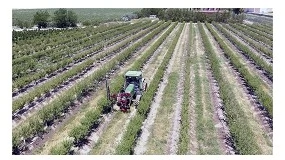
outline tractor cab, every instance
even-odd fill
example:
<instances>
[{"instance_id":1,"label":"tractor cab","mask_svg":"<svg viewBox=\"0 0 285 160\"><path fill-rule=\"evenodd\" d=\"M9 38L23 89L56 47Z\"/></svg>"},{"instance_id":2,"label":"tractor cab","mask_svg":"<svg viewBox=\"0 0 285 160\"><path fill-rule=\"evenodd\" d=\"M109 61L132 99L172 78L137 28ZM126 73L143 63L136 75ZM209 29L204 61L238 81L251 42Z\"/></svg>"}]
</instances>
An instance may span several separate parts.
<instances>
[{"instance_id":1,"label":"tractor cab","mask_svg":"<svg viewBox=\"0 0 285 160\"><path fill-rule=\"evenodd\" d=\"M135 89L136 90L142 90L143 88L142 81L143 83L142 72L140 71L128 71L125 75L125 80L124 89L126 90L130 84L133 84L133 86Z\"/></svg>"}]
</instances>

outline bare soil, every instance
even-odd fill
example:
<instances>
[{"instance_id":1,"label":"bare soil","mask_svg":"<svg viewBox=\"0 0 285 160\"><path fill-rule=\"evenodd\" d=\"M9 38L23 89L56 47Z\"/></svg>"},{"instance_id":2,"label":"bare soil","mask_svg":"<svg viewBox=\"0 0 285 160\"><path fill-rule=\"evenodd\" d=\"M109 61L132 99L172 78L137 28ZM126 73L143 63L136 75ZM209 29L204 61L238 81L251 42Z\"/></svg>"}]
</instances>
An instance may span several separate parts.
<instances>
[{"instance_id":1,"label":"bare soil","mask_svg":"<svg viewBox=\"0 0 285 160\"><path fill-rule=\"evenodd\" d=\"M179 52L177 53L180 58L181 59L176 59L180 61L178 63L177 60L175 64L179 64L179 68L177 67L179 73L179 80L177 88L176 97L176 102L173 107L174 107L174 113L172 116L172 122L171 131L169 134L169 138L170 136L168 143L168 154L172 155L177 153L178 147L179 136L180 132L181 114L182 105L184 90L183 85L184 87L184 82L185 76L183 70L184 72L185 64L185 59L182 57L185 57L187 53L187 49L186 48L188 43L189 37L188 39L189 31L189 23L185 24L184 29L182 32L182 36L179 43L179 40L178 43L178 49L173 52Z\"/></svg>"},{"instance_id":2,"label":"bare soil","mask_svg":"<svg viewBox=\"0 0 285 160\"><path fill-rule=\"evenodd\" d=\"M14 100L22 96L23 96L31 91L37 86L42 85L47 82L51 80L56 78L56 77L60 76L66 72L71 69L75 66L79 65L88 59L97 57L97 55L116 47L117 46L121 43L122 43L127 39L129 39L134 36L134 34L130 36L127 38L119 39L117 42L110 44L103 49L92 53L87 55L86 56L71 63L64 67L57 70L52 73L31 83L23 87L12 93L12 99ZM87 50L97 44L92 44L92 46L89 46L79 51L76 52L78 53L82 52L86 50ZM144 30L140 31L141 32ZM138 31L137 33L139 33ZM119 34L118 36L120 36Z\"/></svg>"},{"instance_id":3,"label":"bare soil","mask_svg":"<svg viewBox=\"0 0 285 160\"><path fill-rule=\"evenodd\" d=\"M180 69L180 65L182 53L179 46L181 46L182 42L183 34L185 31L185 27L181 34L171 59L164 75L163 80L159 87L158 91L151 106L151 111L143 126L143 131L139 139L135 148L135 154L169 154L170 149L172 149L171 142L172 134L171 130L173 125L172 122L172 118L176 115L174 115L174 107L167 109L167 112L163 111L161 110L166 107L161 105L164 97L163 96L165 87L167 86L169 82L168 80L171 73L176 72ZM149 120L152 122L148 125ZM166 119L162 118L164 117L169 117ZM163 143L155 143L159 141ZM173 112L168 112L168 111L172 110ZM179 136L179 131L178 134Z\"/></svg>"},{"instance_id":4,"label":"bare soil","mask_svg":"<svg viewBox=\"0 0 285 160\"><path fill-rule=\"evenodd\" d=\"M229 61L224 55L224 53L205 26L204 27L206 32L209 38L213 48L215 52L220 59L221 64L223 72L225 76L232 85L235 95L234 95L238 100L239 98L239 103L241 107L244 111L248 117L250 124L253 129L253 130L256 135L257 141L260 146L264 151L267 154L273 151L270 148L271 145L269 136L272 135L272 130L270 131L269 123L268 125L264 124L264 119L268 119L266 117L262 118L260 109L258 112L258 106L255 99L253 97L248 90L243 79L240 76L240 75L229 62ZM230 141L225 144L229 145L231 145L226 147L229 149L227 153L232 154L235 152L233 146L231 146L232 142ZM225 121L226 123L226 117L222 116L221 115L220 119ZM226 137L230 137L226 140L231 140L230 135L229 135L225 132L226 133ZM217 113L224 111L221 107L222 111L217 110ZM226 131L229 130L227 128L229 127L226 127ZM268 135L266 136L263 135Z\"/></svg>"},{"instance_id":5,"label":"bare soil","mask_svg":"<svg viewBox=\"0 0 285 160\"><path fill-rule=\"evenodd\" d=\"M12 119L13 128L17 127L20 124L26 119L31 116L35 114L37 110L39 110L53 101L60 95L67 91L73 86L92 74L103 67L103 65L107 64L110 61L132 45L132 43L130 43L130 45L121 51L119 54L113 53L96 62L91 66L86 69L80 73L71 78L51 91L50 93L43 96L35 100L35 102L32 102L33 105L27 105L27 107L25 107L19 112L13 115L13 121ZM143 37L138 38L142 40Z\"/></svg>"},{"instance_id":6,"label":"bare soil","mask_svg":"<svg viewBox=\"0 0 285 160\"><path fill-rule=\"evenodd\" d=\"M97 129L96 129L92 131L91 132L89 137L87 137L88 141L85 145L78 147L80 148L75 148L77 154L87 154L91 149L94 144L98 141L99 137L95 137L91 138L92 135L96 135ZM142 55L141 53L145 50L151 45L148 44L151 44L155 42L156 38L163 34L161 33L159 34L139 51L140 55L139 55L135 57L125 65L120 68L119 74L121 74L128 70L129 67L130 69L130 66L135 60L136 59L140 58ZM103 121L101 125L101 122L98 127L99 127L99 131L101 127L104 128L104 132L102 128L102 131L103 135L108 128L108 123L113 123L113 118L114 118L113 114L115 113L109 113L113 115L109 117L111 118L108 118L108 121ZM93 102L89 102L92 103L93 105L97 105ZM119 126L121 129L122 125L119 125ZM119 130L117 129L119 132L120 130L119 128ZM167 30L163 31L164 32ZM129 119L131 119L130 117ZM100 135L102 135L101 133ZM109 122L110 121L112 122Z\"/></svg>"},{"instance_id":7,"label":"bare soil","mask_svg":"<svg viewBox=\"0 0 285 160\"><path fill-rule=\"evenodd\" d=\"M121 126L115 124L119 123L115 121L114 120L114 124L112 124L113 127L109 126L106 132L107 132L111 134L115 131L119 131L117 136L113 137L114 138L110 137L109 140L102 139L105 137L101 137L101 143L97 145L94 149L94 152L90 154L114 154L116 148L120 142L122 137L126 130L126 127L125 129L121 129L123 124L123 126L127 127L130 120L136 114L136 110L134 108L131 113L133 116L129 116L128 118L122 120ZM149 84L152 81L154 74L157 70L161 63L166 53L164 49L167 43L166 42L170 40L173 35L173 31L163 44L159 48L148 61L144 66L142 70L143 74ZM119 121L122 117L120 116L116 119ZM100 151L97 150L97 148L100 148ZM173 30L177 30L177 28Z\"/></svg>"},{"instance_id":8,"label":"bare soil","mask_svg":"<svg viewBox=\"0 0 285 160\"><path fill-rule=\"evenodd\" d=\"M228 24L224 24L226 25L230 28L236 32L238 33L236 34L234 33L229 30L227 30L233 34L231 35L234 35L245 43L247 43L244 39L239 36L240 35L248 36L246 35L245 35L240 31L234 28ZM273 66L273 58L272 58L260 51L255 50L257 51L255 52L257 52L266 59L267 59L267 60L271 66L272 64ZM263 44L256 41L250 37L247 37L250 39L257 43L257 44L262 45L263 45ZM249 44L246 45L250 46ZM252 45L251 47L253 47ZM270 49L269 47L268 49Z\"/></svg>"},{"instance_id":9,"label":"bare soil","mask_svg":"<svg viewBox=\"0 0 285 160\"><path fill-rule=\"evenodd\" d=\"M58 127L56 122L55 121L54 126L51 126L51 128L55 128L55 130L50 130L48 129L46 134L51 136L45 136L49 139L43 138L36 146L32 147L28 147L32 150L43 147L41 153L42 154L48 154L51 147L61 142L63 138L68 136L69 129L70 130L75 124L75 123L79 124L81 118L85 115L83 114L88 111L88 107L87 110L85 107L84 111L80 112L79 112L81 116L77 114L66 114L66 116L61 119L57 120L58 121L63 124L63 128L61 127L60 127L63 132L59 134L54 134L59 132ZM140 58L141 55L146 48L148 48L149 44L154 43L156 37L160 35L160 34L153 39L144 46L140 48L140 50L133 54L131 58L126 62L117 67L117 69L115 70L109 75L110 77L111 78L117 75L118 72L123 69L124 69L129 65L136 59ZM86 98L76 107L82 107L82 105L87 103L90 101L91 104L90 107L94 106L96 102L93 100L94 98L93 96L90 96ZM103 94L101 89L97 91L101 93L102 94L95 94L95 98L96 99L98 100ZM72 122L66 120L67 116L71 116ZM105 84L101 83L99 88L104 88ZM25 154L25 153L26 152L22 153Z\"/></svg>"},{"instance_id":10,"label":"bare soil","mask_svg":"<svg viewBox=\"0 0 285 160\"><path fill-rule=\"evenodd\" d=\"M238 53L236 55L241 59L241 63L242 63L246 66L247 66L249 72L253 75L255 75L259 77L263 80L264 84L261 86L268 94L272 96L272 92L273 88L272 82L264 75L263 76L263 71L259 70L254 64L254 63L246 58L233 44L218 31L217 30L213 25L212 27L215 31L215 32L219 33L219 36L224 40L234 53Z\"/></svg>"},{"instance_id":11,"label":"bare soil","mask_svg":"<svg viewBox=\"0 0 285 160\"><path fill-rule=\"evenodd\" d=\"M230 34L231 33L232 36L238 40L241 44L246 45L249 49L251 51L256 55L261 57L267 64L272 66L272 63L268 57L266 57L258 51L256 50L252 47L246 43L238 36L226 28L223 29L227 30ZM221 26L223 25L219 24L217 24Z\"/></svg>"},{"instance_id":12,"label":"bare soil","mask_svg":"<svg viewBox=\"0 0 285 160\"><path fill-rule=\"evenodd\" d=\"M202 115L203 127L204 131L202 141L201 139L200 141L198 137L199 153L197 154L221 154L221 150L223 150L223 145L219 144L219 132L214 127L214 125L218 123L215 118L214 109L214 107L218 104L214 103L218 101L217 100L216 97L213 97L213 90L211 90L211 79L209 79L209 75L211 75L211 70L209 70L207 62L205 58L207 58L207 53L205 53L205 50L203 45L201 36L196 24L194 24L195 28L195 31L197 38L195 42L195 49L197 53L196 63L198 63L197 66L198 72L197 70L198 75L195 74L195 76L200 76L201 85L202 103L203 111ZM211 131L211 134L206 133Z\"/></svg>"},{"instance_id":13,"label":"bare soil","mask_svg":"<svg viewBox=\"0 0 285 160\"><path fill-rule=\"evenodd\" d=\"M150 130L149 130L152 126L156 117L157 112L160 105L159 105L162 99L162 97L163 91L167 84L168 80L167 76L169 75L167 74L165 74L163 78L163 82L160 83L156 96L154 99L154 100L150 107L151 108L147 118L143 123L142 130L142 132L140 136L137 141L137 143L134 149L134 154L139 155L139 154L143 154L146 150L147 148L144 146L146 145L150 134ZM168 49L167 49L170 44L178 29L178 26L177 26L166 41L165 40L165 44L161 49L162 54L158 58L158 59L161 63L166 53L167 53ZM154 75L153 73L149 72L148 71L149 75L146 75L146 77L149 76ZM166 73L169 73L169 66L168 69L167 68ZM149 63L147 64L152 64L150 63Z\"/></svg>"}]
</instances>

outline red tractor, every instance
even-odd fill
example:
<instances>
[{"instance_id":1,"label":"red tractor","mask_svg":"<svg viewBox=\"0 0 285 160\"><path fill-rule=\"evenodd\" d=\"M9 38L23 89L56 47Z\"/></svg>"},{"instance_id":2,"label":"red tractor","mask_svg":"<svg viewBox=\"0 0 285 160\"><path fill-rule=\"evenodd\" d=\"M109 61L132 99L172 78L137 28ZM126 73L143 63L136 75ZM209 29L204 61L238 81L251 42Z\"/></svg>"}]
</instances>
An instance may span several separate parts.
<instances>
[{"instance_id":1,"label":"red tractor","mask_svg":"<svg viewBox=\"0 0 285 160\"><path fill-rule=\"evenodd\" d=\"M116 101L116 106L120 108L123 112L125 112L129 111L131 104L132 106L132 102L134 103L135 107L137 107L144 91L146 91L147 85L147 84L144 78L142 78L142 72L140 71L128 71L125 75L125 81L123 89L117 94L113 94L111 97L112 100Z\"/></svg>"}]
</instances>

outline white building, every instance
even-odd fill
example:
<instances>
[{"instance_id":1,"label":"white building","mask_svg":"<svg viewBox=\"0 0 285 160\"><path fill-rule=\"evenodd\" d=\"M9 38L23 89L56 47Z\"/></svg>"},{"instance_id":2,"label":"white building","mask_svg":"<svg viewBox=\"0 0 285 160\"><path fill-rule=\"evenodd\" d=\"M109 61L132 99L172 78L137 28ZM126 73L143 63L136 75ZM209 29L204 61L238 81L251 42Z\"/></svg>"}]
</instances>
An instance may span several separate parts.
<instances>
[{"instance_id":1,"label":"white building","mask_svg":"<svg viewBox=\"0 0 285 160\"><path fill-rule=\"evenodd\" d=\"M272 13L273 11L273 9L271 8L260 8L260 12L261 14Z\"/></svg>"},{"instance_id":2,"label":"white building","mask_svg":"<svg viewBox=\"0 0 285 160\"><path fill-rule=\"evenodd\" d=\"M244 10L245 12L254 13L262 14L271 13L273 12L273 9L271 8L244 8Z\"/></svg>"},{"instance_id":3,"label":"white building","mask_svg":"<svg viewBox=\"0 0 285 160\"><path fill-rule=\"evenodd\" d=\"M150 15L149 18L157 18L157 16L155 15Z\"/></svg>"}]
</instances>

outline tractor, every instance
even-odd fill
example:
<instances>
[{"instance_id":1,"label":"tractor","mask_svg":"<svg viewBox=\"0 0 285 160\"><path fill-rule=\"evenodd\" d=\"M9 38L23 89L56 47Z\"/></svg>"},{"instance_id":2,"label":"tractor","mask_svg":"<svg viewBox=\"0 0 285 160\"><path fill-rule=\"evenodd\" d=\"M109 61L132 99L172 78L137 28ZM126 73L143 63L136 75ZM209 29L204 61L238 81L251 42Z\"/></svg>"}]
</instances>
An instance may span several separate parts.
<instances>
[{"instance_id":1,"label":"tractor","mask_svg":"<svg viewBox=\"0 0 285 160\"><path fill-rule=\"evenodd\" d=\"M115 103L118 109L119 107L121 111L126 112L130 110L130 107L133 103L135 107L137 107L141 98L143 94L146 90L147 86L146 80L142 77L142 72L140 71L128 71L124 76L125 80L124 84L120 93L114 94L110 97Z\"/></svg>"}]
</instances>

